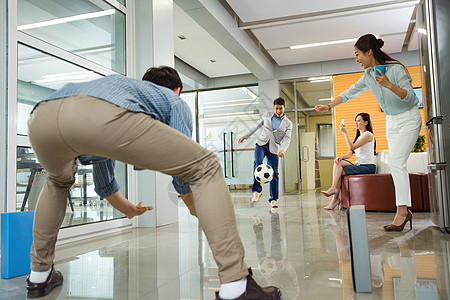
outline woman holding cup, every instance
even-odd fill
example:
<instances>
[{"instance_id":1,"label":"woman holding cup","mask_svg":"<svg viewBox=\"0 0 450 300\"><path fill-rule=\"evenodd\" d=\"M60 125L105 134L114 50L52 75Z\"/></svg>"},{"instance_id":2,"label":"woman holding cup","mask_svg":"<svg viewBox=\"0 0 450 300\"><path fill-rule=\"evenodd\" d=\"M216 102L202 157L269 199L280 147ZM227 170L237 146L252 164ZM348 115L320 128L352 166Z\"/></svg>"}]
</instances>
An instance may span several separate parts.
<instances>
[{"instance_id":1,"label":"woman holding cup","mask_svg":"<svg viewBox=\"0 0 450 300\"><path fill-rule=\"evenodd\" d=\"M320 113L325 112L338 105L356 97L368 89L372 92L386 116L386 132L390 157L390 170L394 182L397 211L392 224L384 227L386 231L402 231L408 220L412 225L412 213L407 209L411 204L409 177L406 167L407 159L415 144L421 128L421 117L417 105L419 101L412 88L411 78L404 65L381 50L384 42L371 34L367 34L360 37L354 45L356 60L366 70L360 79L348 89L335 98L327 105L318 105L314 108ZM379 70L382 64L385 70Z\"/></svg>"}]
</instances>

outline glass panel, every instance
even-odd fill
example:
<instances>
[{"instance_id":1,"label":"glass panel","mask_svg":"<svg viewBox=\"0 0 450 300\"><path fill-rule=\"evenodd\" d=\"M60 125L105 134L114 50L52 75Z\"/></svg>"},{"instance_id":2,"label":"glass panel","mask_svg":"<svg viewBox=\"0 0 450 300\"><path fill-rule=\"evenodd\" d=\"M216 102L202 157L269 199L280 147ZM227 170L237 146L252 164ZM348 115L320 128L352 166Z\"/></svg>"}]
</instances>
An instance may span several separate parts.
<instances>
[{"instance_id":1,"label":"glass panel","mask_svg":"<svg viewBox=\"0 0 450 300\"><path fill-rule=\"evenodd\" d=\"M333 136L333 133L332 124L317 124L318 138L319 157L324 158L334 158Z\"/></svg>"},{"instance_id":2,"label":"glass panel","mask_svg":"<svg viewBox=\"0 0 450 300\"><path fill-rule=\"evenodd\" d=\"M294 83L284 83L280 85L281 91L281 96L285 101L286 105L286 109L287 111L294 110L295 108L295 98Z\"/></svg>"},{"instance_id":3,"label":"glass panel","mask_svg":"<svg viewBox=\"0 0 450 300\"><path fill-rule=\"evenodd\" d=\"M85 69L37 50L21 44L18 44L18 95L17 118L17 134L23 135L27 135L27 121L30 113L35 104L44 99L68 82L79 82L92 80L101 77L101 75Z\"/></svg>"},{"instance_id":4,"label":"glass panel","mask_svg":"<svg viewBox=\"0 0 450 300\"><path fill-rule=\"evenodd\" d=\"M312 108L319 104L327 105L331 100L331 78L324 77L324 79L316 81L301 81L296 83L297 91L297 109L306 108Z\"/></svg>"},{"instance_id":5,"label":"glass panel","mask_svg":"<svg viewBox=\"0 0 450 300\"><path fill-rule=\"evenodd\" d=\"M127 1L124 0L119 0L117 1L125 6L127 4L125 2Z\"/></svg>"},{"instance_id":6,"label":"glass panel","mask_svg":"<svg viewBox=\"0 0 450 300\"><path fill-rule=\"evenodd\" d=\"M284 160L284 183L285 193L290 194L297 193L299 184L298 176L297 161L298 158L297 153L297 134L295 130L295 112L285 112L287 118L293 122L294 127L291 134L291 140L290 145L285 155Z\"/></svg>"},{"instance_id":7,"label":"glass panel","mask_svg":"<svg viewBox=\"0 0 450 300\"><path fill-rule=\"evenodd\" d=\"M192 118L193 124L192 140L196 140L196 124L195 105L195 97L196 93L195 92L191 92L189 93L183 93L179 96L184 100L185 100L187 104L188 104L191 111Z\"/></svg>"},{"instance_id":8,"label":"glass panel","mask_svg":"<svg viewBox=\"0 0 450 300\"><path fill-rule=\"evenodd\" d=\"M108 220L125 217L126 216L113 208L107 201L102 199L95 193L92 174L92 166L79 165L74 184L71 188L66 214L63 223L61 227L65 227ZM37 201L45 182L46 172L39 163L34 153L32 148L19 146L17 149L17 166L16 189L16 211L30 211L35 209ZM115 171L116 179L121 187L121 191L125 196L127 195L126 164L117 161Z\"/></svg>"},{"instance_id":9,"label":"glass panel","mask_svg":"<svg viewBox=\"0 0 450 300\"><path fill-rule=\"evenodd\" d=\"M254 147L258 133L256 133L242 144L237 144L238 139L244 135L259 119L259 99L257 95L258 91L258 87L245 87L241 88L236 88L210 91L198 92L199 124L199 140L200 144L218 155L222 166L227 183L233 189L245 189L250 187L253 181L253 159Z\"/></svg>"},{"instance_id":10,"label":"glass panel","mask_svg":"<svg viewBox=\"0 0 450 300\"><path fill-rule=\"evenodd\" d=\"M47 0L34 1L18 0L17 6L18 10L18 30L73 53L120 73L125 74L125 15L104 1L98 0L59 1Z\"/></svg>"}]
</instances>

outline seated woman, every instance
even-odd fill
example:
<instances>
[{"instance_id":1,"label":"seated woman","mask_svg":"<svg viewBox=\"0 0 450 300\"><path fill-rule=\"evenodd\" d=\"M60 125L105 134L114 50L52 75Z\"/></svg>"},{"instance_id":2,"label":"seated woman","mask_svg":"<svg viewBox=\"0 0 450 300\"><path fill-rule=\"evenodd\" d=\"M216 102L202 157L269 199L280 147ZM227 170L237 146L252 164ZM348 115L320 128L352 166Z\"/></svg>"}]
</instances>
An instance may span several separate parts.
<instances>
[{"instance_id":1,"label":"seated woman","mask_svg":"<svg viewBox=\"0 0 450 300\"><path fill-rule=\"evenodd\" d=\"M344 175L370 174L374 174L376 170L376 153L375 149L376 145L371 122L370 115L366 113L359 113L355 119L355 126L357 130L356 136L353 142L351 142L344 124L341 125L340 130L343 132L346 143L349 149L348 153L335 159L333 171L333 185L326 191L322 191L321 193L328 197L333 195L333 197L329 204L324 209L332 210L340 203L340 199L339 195L341 186L341 176ZM353 153L355 153L356 159L356 163L354 164L346 160L352 157Z\"/></svg>"}]
</instances>

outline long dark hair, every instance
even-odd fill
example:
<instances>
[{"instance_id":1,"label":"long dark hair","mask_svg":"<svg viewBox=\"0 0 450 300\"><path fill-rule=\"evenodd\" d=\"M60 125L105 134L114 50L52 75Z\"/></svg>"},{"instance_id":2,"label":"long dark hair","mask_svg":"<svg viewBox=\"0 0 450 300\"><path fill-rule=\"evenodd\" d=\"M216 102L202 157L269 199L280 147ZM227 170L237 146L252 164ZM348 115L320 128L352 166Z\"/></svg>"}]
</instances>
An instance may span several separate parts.
<instances>
[{"instance_id":1,"label":"long dark hair","mask_svg":"<svg viewBox=\"0 0 450 300\"><path fill-rule=\"evenodd\" d=\"M355 121L358 116L361 116L364 121L369 123L366 126L366 130L372 133L373 135L373 129L371 119L369 114L363 112L356 115L355 119ZM360 134L359 130L356 130L356 134L355 138L353 142L354 143L356 142L360 135ZM376 155L376 141L374 136L374 155Z\"/></svg>"},{"instance_id":2,"label":"long dark hair","mask_svg":"<svg viewBox=\"0 0 450 300\"><path fill-rule=\"evenodd\" d=\"M388 62L401 65L406 68L401 62L393 58L385 52L381 50L384 44L383 40L379 38L378 39L372 34L367 34L360 37L357 41L354 46L363 52L367 52L368 50L372 50L374 57L380 64L384 65Z\"/></svg>"}]
</instances>

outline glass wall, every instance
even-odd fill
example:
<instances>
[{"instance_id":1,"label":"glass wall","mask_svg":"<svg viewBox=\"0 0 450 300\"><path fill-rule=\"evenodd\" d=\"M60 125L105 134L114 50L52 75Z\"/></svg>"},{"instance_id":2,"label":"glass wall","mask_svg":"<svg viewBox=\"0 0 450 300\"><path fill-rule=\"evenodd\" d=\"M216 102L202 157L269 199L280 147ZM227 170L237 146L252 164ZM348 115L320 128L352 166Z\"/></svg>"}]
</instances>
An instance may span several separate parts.
<instances>
[{"instance_id":1,"label":"glass wall","mask_svg":"<svg viewBox=\"0 0 450 300\"><path fill-rule=\"evenodd\" d=\"M250 187L253 181L253 160L255 143L258 132L241 144L237 143L238 139L244 135L259 119L259 108L258 87L243 87L237 88L215 90L198 92L198 106L199 138L198 140L201 145L217 154L220 160L226 181L231 189L246 189Z\"/></svg>"},{"instance_id":2,"label":"glass wall","mask_svg":"<svg viewBox=\"0 0 450 300\"><path fill-rule=\"evenodd\" d=\"M65 83L72 82L80 82L93 80L102 77L99 74L43 52L19 43L18 48L18 71L17 90L18 94L17 101L17 134L23 135L27 135L27 122L29 114L36 103L47 97L56 90L62 87Z\"/></svg>"},{"instance_id":3,"label":"glass wall","mask_svg":"<svg viewBox=\"0 0 450 300\"><path fill-rule=\"evenodd\" d=\"M321 187L331 185L333 160L334 158L334 140L332 126L332 116L331 112L320 114L316 113L314 107L316 105L330 102L332 92L331 77L322 77L318 79L313 78L283 82L280 85L280 93L286 102L286 114L295 126L292 132L291 143L284 160L284 189L286 193L301 193Z\"/></svg>"},{"instance_id":4,"label":"glass wall","mask_svg":"<svg viewBox=\"0 0 450 300\"><path fill-rule=\"evenodd\" d=\"M16 93L12 92L8 104L15 109L9 109L9 124L16 124L8 129L9 139L15 147L15 151L9 153L10 165L15 166L16 180L14 187L8 186L8 195L15 193L15 207L8 206L10 210L14 209L18 211L34 210L46 176L46 170L42 168L33 151L27 135L27 123L30 113L35 105L68 82L78 82L89 81L110 74L126 74L125 51L126 14L125 1L105 0L54 1L50 0L34 1L18 0L16 9L11 4L10 17L17 15L17 32L10 35L16 38L17 56L11 55L17 63L10 63L8 74L17 74ZM116 219L125 217L123 214L112 208L106 200L102 199L95 193L92 172L92 165L84 166L79 164L75 184L71 187L63 227ZM117 161L115 172L122 193L127 197L127 165ZM11 91L16 87L10 85Z\"/></svg>"},{"instance_id":5,"label":"glass wall","mask_svg":"<svg viewBox=\"0 0 450 300\"><path fill-rule=\"evenodd\" d=\"M17 29L22 32L72 53L78 55L114 71L125 74L125 14L103 0L88 0L66 1L41 0L37 1L18 0L17 5Z\"/></svg>"}]
</instances>

